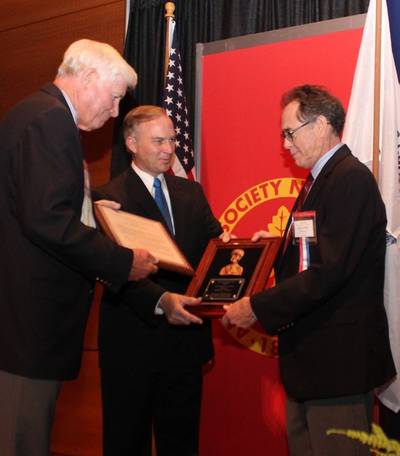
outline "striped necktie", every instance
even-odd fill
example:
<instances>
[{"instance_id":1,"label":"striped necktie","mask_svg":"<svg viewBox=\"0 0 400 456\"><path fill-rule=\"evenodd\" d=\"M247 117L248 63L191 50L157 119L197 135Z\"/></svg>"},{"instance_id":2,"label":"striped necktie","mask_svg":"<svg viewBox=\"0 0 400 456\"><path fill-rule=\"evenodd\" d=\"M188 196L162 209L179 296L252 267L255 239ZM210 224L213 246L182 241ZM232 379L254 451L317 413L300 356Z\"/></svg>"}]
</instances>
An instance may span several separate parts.
<instances>
[{"instance_id":1,"label":"striped necktie","mask_svg":"<svg viewBox=\"0 0 400 456\"><path fill-rule=\"evenodd\" d=\"M311 173L310 172L302 188L298 197L296 206L296 210L301 210L312 186L314 181L314 179Z\"/></svg>"},{"instance_id":2,"label":"striped necktie","mask_svg":"<svg viewBox=\"0 0 400 456\"><path fill-rule=\"evenodd\" d=\"M306 199L313 184L314 178L310 172L301 190L295 203L293 211L301 211L303 205ZM282 255L285 253L288 246L291 241L292 241L293 237L292 215L292 213L288 222L290 224L283 243Z\"/></svg>"}]
</instances>

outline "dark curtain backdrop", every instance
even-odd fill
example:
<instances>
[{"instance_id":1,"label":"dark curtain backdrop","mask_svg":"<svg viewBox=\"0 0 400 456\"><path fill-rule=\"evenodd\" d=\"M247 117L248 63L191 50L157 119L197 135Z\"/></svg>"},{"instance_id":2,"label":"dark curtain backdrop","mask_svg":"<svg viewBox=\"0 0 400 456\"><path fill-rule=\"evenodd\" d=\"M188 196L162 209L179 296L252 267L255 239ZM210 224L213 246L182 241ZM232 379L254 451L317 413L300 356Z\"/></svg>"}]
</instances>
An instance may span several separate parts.
<instances>
[{"instance_id":1,"label":"dark curtain backdrop","mask_svg":"<svg viewBox=\"0 0 400 456\"><path fill-rule=\"evenodd\" d=\"M204 43L254 33L268 31L291 26L299 25L358 14L367 12L369 0L175 0L175 17L183 68L187 102L191 117L191 129L194 125L195 79L195 47L198 42ZM111 175L115 176L124 170L129 164L129 156L124 150L121 139L121 120L127 111L138 104L161 104L165 37L164 0L131 0L128 29L124 54L128 62L134 66L139 76L139 83L133 94L126 96L122 104L120 117L116 122L111 170Z\"/></svg>"}]
</instances>

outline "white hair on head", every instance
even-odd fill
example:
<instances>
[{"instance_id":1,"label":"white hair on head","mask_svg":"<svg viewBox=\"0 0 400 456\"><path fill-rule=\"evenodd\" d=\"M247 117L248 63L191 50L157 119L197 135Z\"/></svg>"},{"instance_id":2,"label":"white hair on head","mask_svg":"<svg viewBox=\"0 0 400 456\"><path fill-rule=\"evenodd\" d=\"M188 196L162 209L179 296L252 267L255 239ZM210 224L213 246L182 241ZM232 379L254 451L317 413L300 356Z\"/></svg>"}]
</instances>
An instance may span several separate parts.
<instances>
[{"instance_id":1,"label":"white hair on head","mask_svg":"<svg viewBox=\"0 0 400 456\"><path fill-rule=\"evenodd\" d=\"M118 77L122 77L125 81L128 87L134 88L137 83L137 75L135 71L123 58L118 51L108 44L87 39L82 39L72 43L67 49L64 54L63 60L58 69L57 75L62 77L65 76L77 75L86 69L91 68L95 69L98 73L101 79L112 82L116 80Z\"/></svg>"}]
</instances>

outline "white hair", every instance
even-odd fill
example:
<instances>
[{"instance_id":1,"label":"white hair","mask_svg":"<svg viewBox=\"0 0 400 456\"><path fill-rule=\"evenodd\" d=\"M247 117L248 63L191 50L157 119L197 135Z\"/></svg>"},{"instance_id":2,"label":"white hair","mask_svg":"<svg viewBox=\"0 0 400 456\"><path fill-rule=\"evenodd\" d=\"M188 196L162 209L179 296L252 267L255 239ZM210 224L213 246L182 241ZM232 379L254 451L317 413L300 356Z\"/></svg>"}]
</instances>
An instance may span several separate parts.
<instances>
[{"instance_id":1,"label":"white hair","mask_svg":"<svg viewBox=\"0 0 400 456\"><path fill-rule=\"evenodd\" d=\"M123 58L118 51L108 44L86 39L82 39L72 43L67 49L64 54L63 60L58 69L57 76L65 76L76 75L89 68L95 69L98 73L101 79L113 82L120 76L124 79L128 87L134 88L137 83L137 75L135 71Z\"/></svg>"}]
</instances>

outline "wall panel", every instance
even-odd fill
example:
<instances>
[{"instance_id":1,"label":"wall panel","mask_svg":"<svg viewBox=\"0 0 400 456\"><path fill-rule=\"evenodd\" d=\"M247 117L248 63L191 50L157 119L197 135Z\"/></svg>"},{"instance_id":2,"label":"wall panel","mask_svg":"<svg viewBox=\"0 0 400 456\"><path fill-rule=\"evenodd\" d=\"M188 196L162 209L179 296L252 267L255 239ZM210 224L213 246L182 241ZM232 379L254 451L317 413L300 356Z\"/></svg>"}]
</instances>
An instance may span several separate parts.
<instances>
[{"instance_id":1,"label":"wall panel","mask_svg":"<svg viewBox=\"0 0 400 456\"><path fill-rule=\"evenodd\" d=\"M0 17L0 31L17 28L21 26L33 23L42 22L49 19L64 16L76 12L82 11L87 9L105 6L111 3L119 3L118 1L112 0L71 0L65 1L43 0L2 0L1 5L2 14Z\"/></svg>"},{"instance_id":2,"label":"wall panel","mask_svg":"<svg viewBox=\"0 0 400 456\"><path fill-rule=\"evenodd\" d=\"M1 79L1 94L0 115L19 99L35 90L39 86L53 78L67 46L73 41L80 38L89 38L108 42L121 51L123 41L125 8L123 0L94 7L75 11L59 16L48 18L35 22L24 24L17 27L1 31L0 48L0 55L5 56L2 64ZM0 13L4 7L0 6Z\"/></svg>"}]
</instances>

